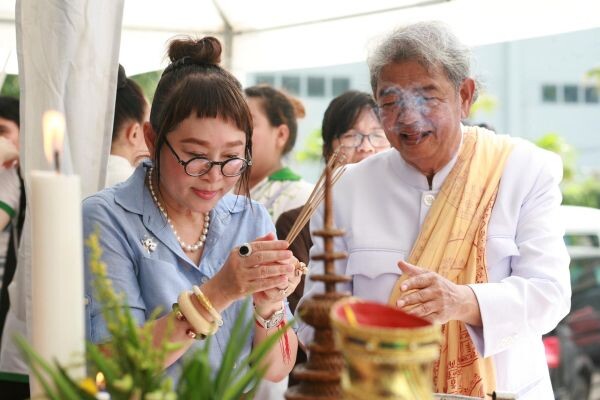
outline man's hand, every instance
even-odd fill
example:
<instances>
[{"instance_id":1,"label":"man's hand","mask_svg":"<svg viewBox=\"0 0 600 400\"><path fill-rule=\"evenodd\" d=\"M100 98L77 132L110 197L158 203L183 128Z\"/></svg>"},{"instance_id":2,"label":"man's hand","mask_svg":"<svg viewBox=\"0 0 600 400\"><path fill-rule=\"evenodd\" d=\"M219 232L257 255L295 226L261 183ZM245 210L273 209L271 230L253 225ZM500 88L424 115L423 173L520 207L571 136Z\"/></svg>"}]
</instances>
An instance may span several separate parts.
<instances>
[{"instance_id":1,"label":"man's hand","mask_svg":"<svg viewBox=\"0 0 600 400\"><path fill-rule=\"evenodd\" d=\"M445 323L451 320L459 320L477 326L482 326L481 317L476 296L469 286L456 284L436 273L405 262L401 260L398 265L404 275L408 277L401 285L402 296L397 302L397 306L407 313L423 318L434 323Z\"/></svg>"}]
</instances>

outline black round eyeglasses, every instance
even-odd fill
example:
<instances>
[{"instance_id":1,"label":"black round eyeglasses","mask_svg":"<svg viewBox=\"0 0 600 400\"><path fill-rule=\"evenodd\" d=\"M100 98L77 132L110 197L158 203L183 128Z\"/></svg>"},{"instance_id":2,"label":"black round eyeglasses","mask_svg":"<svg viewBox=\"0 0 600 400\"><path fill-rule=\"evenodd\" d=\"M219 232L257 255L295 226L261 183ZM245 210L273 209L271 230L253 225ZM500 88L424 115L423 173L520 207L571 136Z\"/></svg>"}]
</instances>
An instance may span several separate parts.
<instances>
[{"instance_id":1,"label":"black round eyeglasses","mask_svg":"<svg viewBox=\"0 0 600 400\"><path fill-rule=\"evenodd\" d=\"M193 177L198 177L204 175L209 172L214 165L220 166L221 172L225 177L233 177L241 175L252 164L251 160L236 157L221 161L212 161L202 157L194 157L186 161L181 159L167 140L164 140L166 144L176 158L179 164L183 167L186 174Z\"/></svg>"}]
</instances>

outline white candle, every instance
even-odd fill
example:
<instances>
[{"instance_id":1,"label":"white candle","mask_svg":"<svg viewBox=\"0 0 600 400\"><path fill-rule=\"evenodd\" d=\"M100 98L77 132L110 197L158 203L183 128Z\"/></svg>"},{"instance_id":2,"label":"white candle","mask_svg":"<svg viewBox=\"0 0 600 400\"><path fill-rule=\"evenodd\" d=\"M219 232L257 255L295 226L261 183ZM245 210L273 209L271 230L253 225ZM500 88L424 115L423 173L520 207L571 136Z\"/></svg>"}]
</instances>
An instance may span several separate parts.
<instances>
[{"instance_id":1,"label":"white candle","mask_svg":"<svg viewBox=\"0 0 600 400\"><path fill-rule=\"evenodd\" d=\"M55 166L55 171L32 171L30 208L32 225L32 343L35 350L47 361L57 360L66 367L74 378L83 378L85 374L83 258L82 240L81 189L79 176L59 174L59 158L62 141L61 136L64 132L64 118L59 114L50 118L44 117L44 147L48 160ZM36 382L32 382L32 395L40 394L41 388Z\"/></svg>"}]
</instances>

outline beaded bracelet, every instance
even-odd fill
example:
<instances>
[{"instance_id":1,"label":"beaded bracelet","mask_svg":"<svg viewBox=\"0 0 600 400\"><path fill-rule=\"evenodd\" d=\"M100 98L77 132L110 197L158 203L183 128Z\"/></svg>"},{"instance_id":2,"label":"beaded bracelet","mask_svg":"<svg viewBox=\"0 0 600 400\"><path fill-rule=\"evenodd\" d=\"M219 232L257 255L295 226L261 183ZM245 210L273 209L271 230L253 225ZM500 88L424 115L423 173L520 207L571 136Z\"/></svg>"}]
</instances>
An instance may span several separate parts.
<instances>
[{"instance_id":1,"label":"beaded bracelet","mask_svg":"<svg viewBox=\"0 0 600 400\"><path fill-rule=\"evenodd\" d=\"M193 293L189 291L184 291L179 295L178 300L179 307L181 312L193 328L196 333L208 336L215 334L219 327L218 324L214 322L212 323L206 320L198 311L192 302L191 296L193 296Z\"/></svg>"},{"instance_id":2,"label":"beaded bracelet","mask_svg":"<svg viewBox=\"0 0 600 400\"><path fill-rule=\"evenodd\" d=\"M223 321L222 317L219 313L213 306L209 300L197 285L194 285L192 288L196 296L203 307L207 310L219 327L223 326Z\"/></svg>"}]
</instances>

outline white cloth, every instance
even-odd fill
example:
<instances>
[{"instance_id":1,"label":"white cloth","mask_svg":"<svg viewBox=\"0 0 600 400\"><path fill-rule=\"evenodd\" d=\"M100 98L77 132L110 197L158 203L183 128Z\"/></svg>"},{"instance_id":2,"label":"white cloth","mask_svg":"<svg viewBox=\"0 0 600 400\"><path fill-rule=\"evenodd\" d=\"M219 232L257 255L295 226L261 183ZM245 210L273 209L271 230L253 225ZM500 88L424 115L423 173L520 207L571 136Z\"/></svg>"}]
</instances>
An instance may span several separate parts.
<instances>
[{"instance_id":1,"label":"white cloth","mask_svg":"<svg viewBox=\"0 0 600 400\"><path fill-rule=\"evenodd\" d=\"M19 64L19 80L21 92L20 153L19 161L26 188L29 196L29 173L33 170L49 170L52 166L43 155L42 121L40 117L45 110L54 109L65 113L66 126L61 164L62 173L76 173L80 176L83 196L97 192L105 183L104 168L111 144L122 16L124 0L114 0L109 8L102 2L87 0L74 0L67 2L54 2L51 13L36 0L17 0L15 8L16 35ZM28 328L31 324L31 230L30 215L26 212L15 277L9 287L10 306L2 338L2 346L0 356L0 372L26 373L27 369L12 339L16 333L30 338ZM89 25L93 18L93 30Z\"/></svg>"},{"instance_id":2,"label":"white cloth","mask_svg":"<svg viewBox=\"0 0 600 400\"><path fill-rule=\"evenodd\" d=\"M483 324L482 328L467 327L478 350L484 357L493 356L496 368L498 390L520 394L518 399L553 399L553 395L541 336L552 329L567 313L570 307L569 258L562 238L564 233L558 214L561 196L558 184L562 176L561 162L557 156L522 140L515 139L516 146L507 160L488 228L487 253L489 284L471 285L479 302ZM338 291L346 290L358 297L386 303L400 272L396 263L408 257L434 197L456 161L456 157L435 175L430 190L426 177L405 162L394 148L351 166L333 189L335 226L346 231L345 237L336 238L335 249L349 253L348 259L336 262L336 273L352 276L350 284L338 285ZM323 290L323 286L307 277L304 298ZM312 328L302 323L297 335L305 343L311 340ZM322 227L322 207L311 220L311 232ZM311 255L323 253L322 240L315 237ZM311 274L322 273L322 262L311 265Z\"/></svg>"},{"instance_id":3,"label":"white cloth","mask_svg":"<svg viewBox=\"0 0 600 400\"><path fill-rule=\"evenodd\" d=\"M270 180L267 178L260 182L249 192L252 199L257 201L265 207L275 222L282 213L291 209L299 207L305 204L309 197L313 189L314 185L303 180L291 181Z\"/></svg>"},{"instance_id":4,"label":"white cloth","mask_svg":"<svg viewBox=\"0 0 600 400\"><path fill-rule=\"evenodd\" d=\"M133 173L135 169L126 158L119 156L110 154L108 158L106 178L105 187L113 186L114 185L126 181Z\"/></svg>"}]
</instances>

